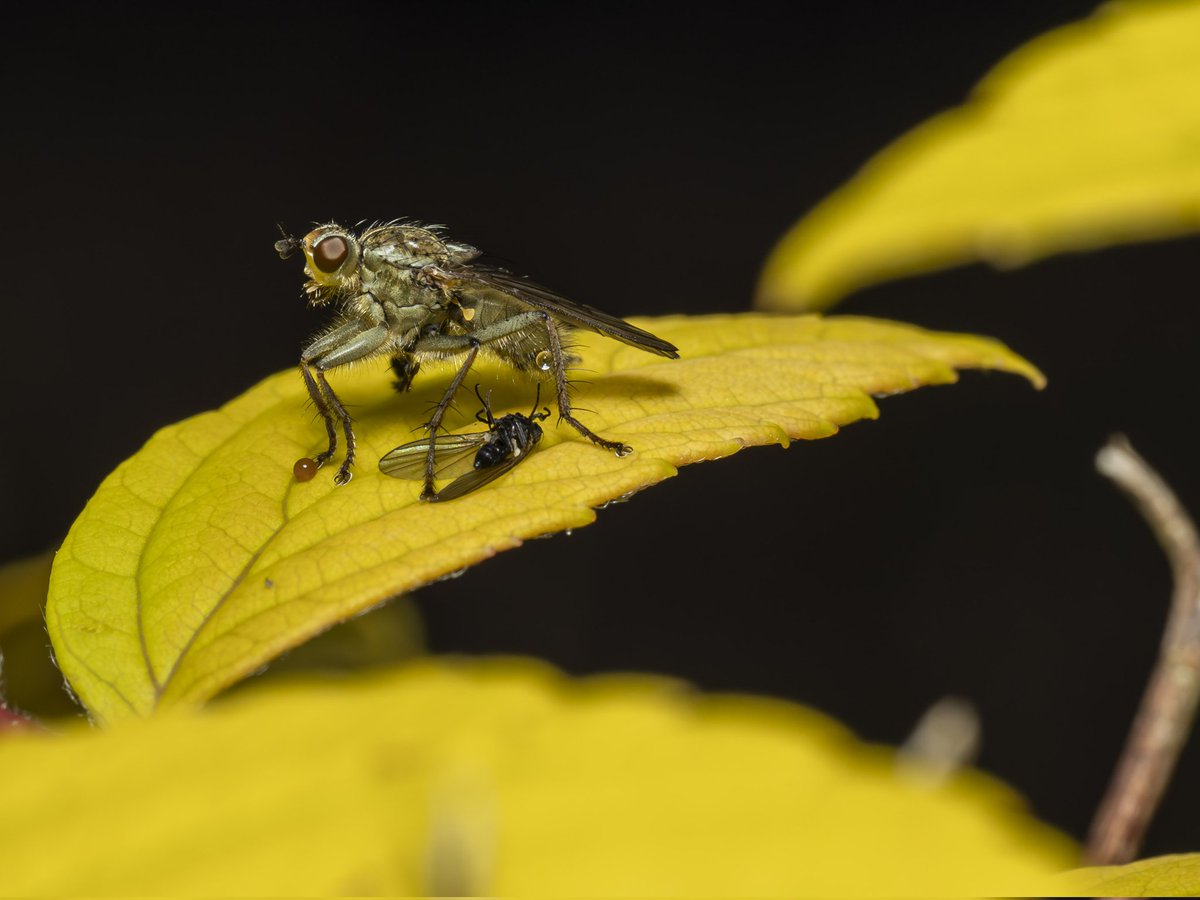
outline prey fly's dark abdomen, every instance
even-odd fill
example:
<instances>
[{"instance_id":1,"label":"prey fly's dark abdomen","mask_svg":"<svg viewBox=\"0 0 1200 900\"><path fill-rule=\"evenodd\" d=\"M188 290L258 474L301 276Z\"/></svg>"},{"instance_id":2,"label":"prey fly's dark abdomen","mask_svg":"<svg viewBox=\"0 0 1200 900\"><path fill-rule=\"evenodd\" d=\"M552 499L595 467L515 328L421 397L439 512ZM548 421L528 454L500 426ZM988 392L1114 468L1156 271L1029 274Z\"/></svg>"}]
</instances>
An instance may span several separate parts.
<instances>
[{"instance_id":1,"label":"prey fly's dark abdomen","mask_svg":"<svg viewBox=\"0 0 1200 900\"><path fill-rule=\"evenodd\" d=\"M539 442L542 436L542 429L534 419L548 417L548 412L544 414L532 414L528 416L517 414L506 415L495 421L490 427L490 439L481 446L476 455L472 465L477 469L493 467L530 450Z\"/></svg>"}]
</instances>

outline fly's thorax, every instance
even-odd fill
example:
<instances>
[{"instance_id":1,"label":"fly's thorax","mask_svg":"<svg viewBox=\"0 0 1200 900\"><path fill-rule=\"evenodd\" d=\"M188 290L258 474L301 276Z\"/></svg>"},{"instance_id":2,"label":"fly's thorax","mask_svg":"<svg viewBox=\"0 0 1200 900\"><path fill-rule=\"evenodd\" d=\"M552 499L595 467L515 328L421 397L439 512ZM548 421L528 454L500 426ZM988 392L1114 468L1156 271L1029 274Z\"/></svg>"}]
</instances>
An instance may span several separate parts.
<instances>
[{"instance_id":1,"label":"fly's thorax","mask_svg":"<svg viewBox=\"0 0 1200 900\"><path fill-rule=\"evenodd\" d=\"M371 253L364 252L358 275L362 290L371 294L382 303L400 306L441 306L442 292L424 282L421 275L425 267L396 266Z\"/></svg>"},{"instance_id":2,"label":"fly's thorax","mask_svg":"<svg viewBox=\"0 0 1200 900\"><path fill-rule=\"evenodd\" d=\"M436 329L444 316L444 312L423 301L423 295L417 294L415 299L419 302L407 302L413 298L395 297L382 300L379 304L382 308L384 320L392 334L404 336L402 343L406 349L412 349L417 346L427 327L432 326Z\"/></svg>"},{"instance_id":3,"label":"fly's thorax","mask_svg":"<svg viewBox=\"0 0 1200 900\"><path fill-rule=\"evenodd\" d=\"M416 269L429 265L445 266L453 261L454 252L433 229L412 225L386 225L372 228L363 233L361 243L365 264L372 268L383 266Z\"/></svg>"}]
</instances>

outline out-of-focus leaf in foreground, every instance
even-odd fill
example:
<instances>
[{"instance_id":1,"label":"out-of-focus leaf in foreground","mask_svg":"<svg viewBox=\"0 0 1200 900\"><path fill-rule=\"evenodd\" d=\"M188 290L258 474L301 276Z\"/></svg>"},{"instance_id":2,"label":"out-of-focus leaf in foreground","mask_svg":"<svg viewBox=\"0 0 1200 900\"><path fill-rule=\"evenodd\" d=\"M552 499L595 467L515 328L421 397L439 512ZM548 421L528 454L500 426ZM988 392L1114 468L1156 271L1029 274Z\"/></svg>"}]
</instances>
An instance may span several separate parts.
<instances>
[{"instance_id":1,"label":"out-of-focus leaf in foreground","mask_svg":"<svg viewBox=\"0 0 1200 900\"><path fill-rule=\"evenodd\" d=\"M388 598L518 545L526 538L589 524L596 507L674 475L678 465L730 455L746 446L833 435L841 424L878 415L871 396L956 380L956 367L1008 369L1041 383L1036 369L994 341L869 320L743 315L663 319L642 323L680 348L683 359L671 362L598 337L579 335L578 404L585 421L601 434L630 443L637 452L623 459L581 440L568 426L552 427L530 459L483 490L443 505L419 503L420 483L389 478L376 471L375 461L391 448L412 438L446 381L425 371L414 393L398 397L377 366L334 375L337 390L357 415L361 464L351 484L335 489L329 470L304 484L293 480L292 461L323 446L324 431L305 408L302 381L291 371L268 379L222 408L166 428L106 480L78 519L55 560L46 619L61 668L94 717L101 720L148 714L159 706L201 702L294 645ZM490 389L497 412L531 408L533 390L494 368L481 367L473 376ZM460 397L461 411L446 423L451 430L479 430L473 406Z\"/></svg>"},{"instance_id":2,"label":"out-of-focus leaf in foreground","mask_svg":"<svg viewBox=\"0 0 1200 900\"><path fill-rule=\"evenodd\" d=\"M572 682L540 666L509 660L459 666L422 662L396 672L340 683L305 682L252 690L201 712L179 712L101 732L77 730L57 737L21 736L0 741L0 888L5 894L509 896L1030 895L1046 878L1078 860L1071 841L1031 818L1008 788L968 770L935 788L883 748L864 747L831 721L801 707L747 698L700 698L667 681L629 677Z\"/></svg>"},{"instance_id":3,"label":"out-of-focus leaf in foreground","mask_svg":"<svg viewBox=\"0 0 1200 900\"><path fill-rule=\"evenodd\" d=\"M1085 868L1066 873L1061 885L1046 885L1050 894L1068 893L1083 896L1106 897L1200 897L1200 854L1178 854L1140 860L1126 865Z\"/></svg>"},{"instance_id":4,"label":"out-of-focus leaf in foreground","mask_svg":"<svg viewBox=\"0 0 1200 900\"><path fill-rule=\"evenodd\" d=\"M851 181L824 201L785 236L768 259L760 284L758 302L763 308L801 310L824 308L857 287L977 259L1008 268L1052 254L1181 234L1200 227L1200 26L1200 2L1106 3L1090 19L1049 32L1016 51L977 85L969 104L928 120L879 154Z\"/></svg>"}]
</instances>

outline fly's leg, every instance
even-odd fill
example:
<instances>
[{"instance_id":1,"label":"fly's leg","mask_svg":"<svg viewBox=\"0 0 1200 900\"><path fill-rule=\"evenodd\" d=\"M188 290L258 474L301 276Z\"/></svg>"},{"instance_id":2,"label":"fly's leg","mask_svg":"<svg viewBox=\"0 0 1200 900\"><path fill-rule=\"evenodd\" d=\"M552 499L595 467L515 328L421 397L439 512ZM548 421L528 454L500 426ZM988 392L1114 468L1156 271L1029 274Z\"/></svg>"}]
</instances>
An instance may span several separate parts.
<instances>
[{"instance_id":1,"label":"fly's leg","mask_svg":"<svg viewBox=\"0 0 1200 900\"><path fill-rule=\"evenodd\" d=\"M492 413L490 405L490 389L486 396L480 394L478 383L475 388L475 393L481 404L481 409L477 412L475 417L477 421L488 426L489 430L493 430L496 422Z\"/></svg>"},{"instance_id":2,"label":"fly's leg","mask_svg":"<svg viewBox=\"0 0 1200 900\"><path fill-rule=\"evenodd\" d=\"M395 377L393 384L394 389L399 393L404 393L410 390L413 381L420 367L418 361L409 353L398 353L392 357L390 364Z\"/></svg>"},{"instance_id":3,"label":"fly's leg","mask_svg":"<svg viewBox=\"0 0 1200 900\"><path fill-rule=\"evenodd\" d=\"M561 337L550 316L540 313L546 328L552 360L556 397L560 418L568 423L587 439L604 448L612 451L620 458L631 452L633 448L621 442L608 440L597 435L580 422L572 415L566 374L565 354L562 345Z\"/></svg>"},{"instance_id":4,"label":"fly's leg","mask_svg":"<svg viewBox=\"0 0 1200 900\"><path fill-rule=\"evenodd\" d=\"M355 460L356 448L356 438L353 430L351 417L327 381L324 372L318 368L316 377L324 399L329 409L342 425L346 443L346 454L343 462L334 476L335 485L343 485L349 481L351 477L349 470ZM326 418L327 430L333 432L332 418ZM324 461L319 454L317 458L318 465ZM337 442L334 437L334 448Z\"/></svg>"},{"instance_id":5,"label":"fly's leg","mask_svg":"<svg viewBox=\"0 0 1200 900\"><path fill-rule=\"evenodd\" d=\"M470 346L464 361L435 409L426 427L430 437L426 460L424 486L419 499L427 501L435 501L439 499L434 487L434 476L436 443L434 439L446 412L474 362L480 349L480 342L474 338L469 338Z\"/></svg>"},{"instance_id":6,"label":"fly's leg","mask_svg":"<svg viewBox=\"0 0 1200 900\"><path fill-rule=\"evenodd\" d=\"M308 391L325 422L329 443L327 449L315 458L319 466L331 458L337 447L336 423L341 425L347 448L346 457L333 478L336 484L344 486L351 478L350 470L355 458L356 442L351 417L324 376L327 370L374 355L385 345L391 334L386 326L364 327L363 323L351 321L311 343L301 356L300 366ZM309 367L316 371L315 379Z\"/></svg>"},{"instance_id":7,"label":"fly's leg","mask_svg":"<svg viewBox=\"0 0 1200 900\"><path fill-rule=\"evenodd\" d=\"M337 450L337 432L335 424L335 415L312 373L310 367L315 361L339 346L353 340L364 329L358 321L344 323L313 340L303 351L299 366L306 387L315 408L322 418L326 428L328 439L327 449L315 457L318 466L324 464Z\"/></svg>"},{"instance_id":8,"label":"fly's leg","mask_svg":"<svg viewBox=\"0 0 1200 900\"><path fill-rule=\"evenodd\" d=\"M328 443L327 449L316 455L314 460L319 468L336 452L337 444L337 432L334 421L334 417L307 363L302 360L300 364L300 370L309 394L314 406L322 417L327 431Z\"/></svg>"}]
</instances>

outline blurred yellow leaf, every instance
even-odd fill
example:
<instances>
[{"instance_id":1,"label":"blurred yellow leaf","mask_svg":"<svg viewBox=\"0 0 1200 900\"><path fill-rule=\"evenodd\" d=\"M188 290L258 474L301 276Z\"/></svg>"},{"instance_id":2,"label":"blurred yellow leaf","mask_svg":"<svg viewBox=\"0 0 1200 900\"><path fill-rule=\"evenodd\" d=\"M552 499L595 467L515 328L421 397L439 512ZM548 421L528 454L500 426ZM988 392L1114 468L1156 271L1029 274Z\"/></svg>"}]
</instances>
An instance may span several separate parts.
<instances>
[{"instance_id":1,"label":"blurred yellow leaf","mask_svg":"<svg viewBox=\"0 0 1200 900\"><path fill-rule=\"evenodd\" d=\"M257 683L265 678L292 677L300 673L339 673L391 666L423 654L425 650L423 629L418 609L410 597L401 596L364 615L344 621L294 649L281 658L274 660L267 671L253 680Z\"/></svg>"},{"instance_id":2,"label":"blurred yellow leaf","mask_svg":"<svg viewBox=\"0 0 1200 900\"><path fill-rule=\"evenodd\" d=\"M1200 895L1200 854L1177 854L1141 860L1127 865L1086 868L1068 872L1062 885L1048 884L1051 893L1065 891L1076 895L1104 897L1194 897Z\"/></svg>"},{"instance_id":3,"label":"blurred yellow leaf","mask_svg":"<svg viewBox=\"0 0 1200 900\"><path fill-rule=\"evenodd\" d=\"M607 437L629 441L637 452L623 459L583 441L568 427L551 428L528 461L483 490L443 505L419 503L420 484L381 476L374 462L395 445L410 440L446 381L426 376L412 395L397 396L376 366L335 375L336 388L357 415L362 467L349 485L336 489L327 470L306 484L293 481L292 462L324 444L323 429L304 408L305 394L298 374L288 371L266 380L226 406L164 429L105 481L72 528L55 562L46 617L60 667L96 719L148 714L161 705L199 703L315 633L400 593L516 546L526 538L589 524L595 507L672 476L680 464L730 455L745 446L832 435L840 425L878 414L871 396L956 380L955 367L997 368L1019 373L1040 384L1038 371L994 341L863 319L745 315L663 319L642 323L680 348L683 359L671 362L595 336L578 335L582 384L577 395L586 422ZM484 366L473 374L486 386L501 384L492 400L497 410L530 410L532 389L513 387L509 374ZM450 430L479 430L469 406L447 421Z\"/></svg>"},{"instance_id":4,"label":"blurred yellow leaf","mask_svg":"<svg viewBox=\"0 0 1200 900\"><path fill-rule=\"evenodd\" d=\"M824 308L855 289L884 280L975 260L1012 267L1055 253L1183 234L1200 226L1200 2L1105 3L1091 18L1039 36L998 65L976 88L969 104L930 119L881 152L851 181L824 201L785 236L766 262L757 302L763 308L801 310Z\"/></svg>"},{"instance_id":5,"label":"blurred yellow leaf","mask_svg":"<svg viewBox=\"0 0 1200 900\"><path fill-rule=\"evenodd\" d=\"M0 741L0 890L6 895L42 894L679 896L1036 894L1048 875L1076 863L1076 849L1066 837L1030 818L1012 791L980 773L965 770L936 788L899 765L890 750L865 746L818 713L780 702L690 695L677 684L638 676L572 682L540 665L506 660L450 666L430 661L333 685L309 681L254 690L202 712L179 712L101 732L76 729L62 736L21 736Z\"/></svg>"}]
</instances>

